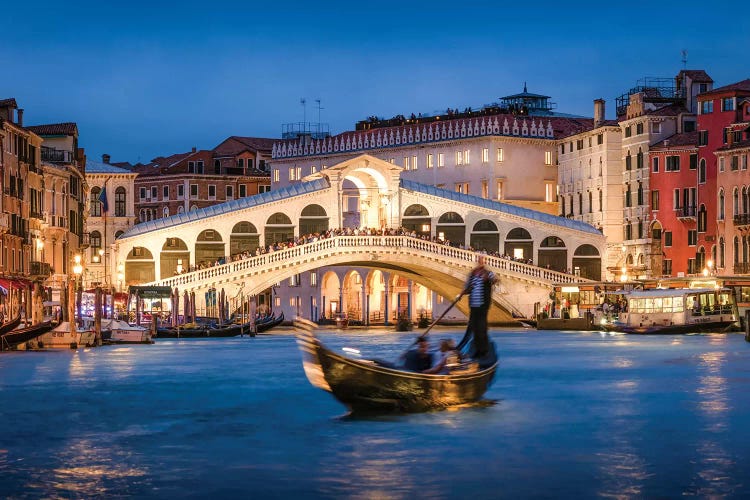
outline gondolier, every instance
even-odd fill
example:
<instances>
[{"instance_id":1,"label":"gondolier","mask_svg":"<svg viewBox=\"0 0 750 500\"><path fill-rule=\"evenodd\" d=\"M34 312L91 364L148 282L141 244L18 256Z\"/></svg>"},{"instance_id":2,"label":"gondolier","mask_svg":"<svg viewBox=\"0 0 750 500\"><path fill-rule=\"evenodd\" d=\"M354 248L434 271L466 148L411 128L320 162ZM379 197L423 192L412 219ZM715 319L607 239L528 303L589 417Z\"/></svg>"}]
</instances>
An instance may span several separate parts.
<instances>
[{"instance_id":1,"label":"gondolier","mask_svg":"<svg viewBox=\"0 0 750 500\"><path fill-rule=\"evenodd\" d=\"M470 316L466 333L458 348L465 346L471 336L473 336L474 352L474 358L481 358L489 352L489 340L487 332L487 316L491 302L492 286L498 281L496 275L485 267L485 258L482 254L477 257L477 265L471 272L466 282L462 295L469 294Z\"/></svg>"}]
</instances>

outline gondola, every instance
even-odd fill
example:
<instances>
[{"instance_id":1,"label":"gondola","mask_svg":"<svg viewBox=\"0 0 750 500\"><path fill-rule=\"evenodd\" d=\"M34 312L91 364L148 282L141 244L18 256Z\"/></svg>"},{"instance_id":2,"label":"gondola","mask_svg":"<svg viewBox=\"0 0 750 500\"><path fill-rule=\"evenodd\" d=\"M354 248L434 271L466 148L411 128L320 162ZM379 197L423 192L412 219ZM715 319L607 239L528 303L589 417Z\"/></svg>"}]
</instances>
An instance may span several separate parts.
<instances>
[{"instance_id":1,"label":"gondola","mask_svg":"<svg viewBox=\"0 0 750 500\"><path fill-rule=\"evenodd\" d=\"M418 373L387 367L374 361L353 359L328 350L314 335L315 324L306 320L296 320L295 324L298 345L302 354L305 373L312 385L329 392L354 413L385 412L419 412L476 402L481 399L493 380L498 364L494 343L491 353L479 362L472 362L446 375Z\"/></svg>"},{"instance_id":2,"label":"gondola","mask_svg":"<svg viewBox=\"0 0 750 500\"><path fill-rule=\"evenodd\" d=\"M280 315L276 316L276 315L271 316L263 321L257 322L255 326L257 333L261 333L281 324L284 320L283 310Z\"/></svg>"},{"instance_id":3,"label":"gondola","mask_svg":"<svg viewBox=\"0 0 750 500\"><path fill-rule=\"evenodd\" d=\"M0 335L5 334L5 333L14 329L20 324L21 320L21 316L19 313L18 316L11 320L7 322L0 325Z\"/></svg>"},{"instance_id":4,"label":"gondola","mask_svg":"<svg viewBox=\"0 0 750 500\"><path fill-rule=\"evenodd\" d=\"M207 325L196 327L178 327L158 328L156 338L191 338L208 337L212 338L217 337L232 337L240 335L254 335L252 323L248 322L243 324L233 324L222 327L211 327Z\"/></svg>"},{"instance_id":5,"label":"gondola","mask_svg":"<svg viewBox=\"0 0 750 500\"><path fill-rule=\"evenodd\" d=\"M53 325L49 322L45 322L23 328L3 333L0 337L0 350L8 350L14 348L19 345L32 340L42 335L52 329Z\"/></svg>"}]
</instances>

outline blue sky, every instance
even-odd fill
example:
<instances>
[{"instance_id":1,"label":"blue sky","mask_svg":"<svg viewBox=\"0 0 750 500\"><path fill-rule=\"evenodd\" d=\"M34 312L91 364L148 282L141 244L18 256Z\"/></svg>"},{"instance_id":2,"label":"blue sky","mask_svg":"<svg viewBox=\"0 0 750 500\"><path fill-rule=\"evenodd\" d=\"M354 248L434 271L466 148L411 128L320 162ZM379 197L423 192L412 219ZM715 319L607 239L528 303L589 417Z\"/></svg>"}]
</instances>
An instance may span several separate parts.
<instances>
[{"instance_id":1,"label":"blue sky","mask_svg":"<svg viewBox=\"0 0 750 500\"><path fill-rule=\"evenodd\" d=\"M575 7L569 3L538 1L505 6L500 2L401 2L381 0L370 2L275 2L260 7L253 2L111 2L14 2L2 8L6 31L0 44L0 98L15 97L25 112L25 124L73 121L79 125L80 143L91 159L109 153L114 161L147 161L156 156L213 147L230 135L280 137L282 123L303 121L302 97L307 98L306 120L318 121L317 98L322 102L321 121L329 123L333 134L352 129L355 122L370 115L387 116L480 106L521 90L525 80L529 91L552 96L558 111L592 116L594 98L607 99L607 118L614 118L614 100L644 76L673 77L682 68L680 50L687 49L689 69L705 69L719 86L750 77L747 61L748 28L725 20L721 13L706 14L705 2L682 2L679 8L666 3L585 2ZM723 12L744 12L743 3L722 2Z\"/></svg>"}]
</instances>

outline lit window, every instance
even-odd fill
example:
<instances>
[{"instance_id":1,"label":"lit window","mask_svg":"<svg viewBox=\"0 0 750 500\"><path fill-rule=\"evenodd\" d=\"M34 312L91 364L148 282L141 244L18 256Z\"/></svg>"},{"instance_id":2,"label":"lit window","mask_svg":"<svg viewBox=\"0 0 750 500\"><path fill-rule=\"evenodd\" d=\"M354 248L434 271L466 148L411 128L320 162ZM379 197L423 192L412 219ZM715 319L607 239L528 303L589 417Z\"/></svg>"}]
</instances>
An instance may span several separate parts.
<instances>
[{"instance_id":1,"label":"lit window","mask_svg":"<svg viewBox=\"0 0 750 500\"><path fill-rule=\"evenodd\" d=\"M406 157L403 157L403 168L408 171L409 169L410 171L410 160L408 156L404 156Z\"/></svg>"},{"instance_id":2,"label":"lit window","mask_svg":"<svg viewBox=\"0 0 750 500\"><path fill-rule=\"evenodd\" d=\"M412 170L416 170L418 169L417 156L412 156L412 160L411 165Z\"/></svg>"},{"instance_id":3,"label":"lit window","mask_svg":"<svg viewBox=\"0 0 750 500\"><path fill-rule=\"evenodd\" d=\"M482 151L482 163L488 163L489 161L489 148L483 148Z\"/></svg>"},{"instance_id":4,"label":"lit window","mask_svg":"<svg viewBox=\"0 0 750 500\"><path fill-rule=\"evenodd\" d=\"M438 168L446 167L445 166L445 154L443 153L439 153L438 156Z\"/></svg>"},{"instance_id":5,"label":"lit window","mask_svg":"<svg viewBox=\"0 0 750 500\"><path fill-rule=\"evenodd\" d=\"M433 168L433 154L427 154L426 163L426 167L429 169Z\"/></svg>"},{"instance_id":6,"label":"lit window","mask_svg":"<svg viewBox=\"0 0 750 500\"><path fill-rule=\"evenodd\" d=\"M470 150L464 150L464 156L463 161L464 159L464 164L469 164L470 162Z\"/></svg>"},{"instance_id":7,"label":"lit window","mask_svg":"<svg viewBox=\"0 0 750 500\"><path fill-rule=\"evenodd\" d=\"M555 197L555 191L554 184L551 182L546 182L545 185L545 201L548 202L553 202Z\"/></svg>"},{"instance_id":8,"label":"lit window","mask_svg":"<svg viewBox=\"0 0 750 500\"><path fill-rule=\"evenodd\" d=\"M552 155L551 151L545 151L545 165L551 165L552 163Z\"/></svg>"},{"instance_id":9,"label":"lit window","mask_svg":"<svg viewBox=\"0 0 750 500\"><path fill-rule=\"evenodd\" d=\"M497 161L500 162L504 161L504 152L503 148L497 148Z\"/></svg>"},{"instance_id":10,"label":"lit window","mask_svg":"<svg viewBox=\"0 0 750 500\"><path fill-rule=\"evenodd\" d=\"M279 169L274 169L273 174L273 180L278 183L280 178L279 171Z\"/></svg>"},{"instance_id":11,"label":"lit window","mask_svg":"<svg viewBox=\"0 0 750 500\"><path fill-rule=\"evenodd\" d=\"M504 198L504 185L503 181L497 181L497 200L503 200Z\"/></svg>"},{"instance_id":12,"label":"lit window","mask_svg":"<svg viewBox=\"0 0 750 500\"><path fill-rule=\"evenodd\" d=\"M463 156L463 152L461 151L456 151L455 156L455 163L457 166L462 165L463 165L464 161Z\"/></svg>"},{"instance_id":13,"label":"lit window","mask_svg":"<svg viewBox=\"0 0 750 500\"><path fill-rule=\"evenodd\" d=\"M486 199L489 198L489 192L488 181L484 180L482 180L482 184L481 185L482 189L482 193L481 197Z\"/></svg>"}]
</instances>

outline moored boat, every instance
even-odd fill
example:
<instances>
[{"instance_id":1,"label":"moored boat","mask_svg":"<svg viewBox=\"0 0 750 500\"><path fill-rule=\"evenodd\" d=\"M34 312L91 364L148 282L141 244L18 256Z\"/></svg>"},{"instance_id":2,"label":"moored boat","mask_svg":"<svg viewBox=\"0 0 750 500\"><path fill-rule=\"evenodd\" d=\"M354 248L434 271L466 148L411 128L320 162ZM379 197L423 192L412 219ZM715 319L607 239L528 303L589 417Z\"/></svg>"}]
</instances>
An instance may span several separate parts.
<instances>
[{"instance_id":1,"label":"moored boat","mask_svg":"<svg viewBox=\"0 0 750 500\"><path fill-rule=\"evenodd\" d=\"M498 363L493 344L491 354L480 362L475 360L448 374L426 374L385 366L375 361L355 359L338 354L327 348L314 335L315 324L301 319L295 322L297 329L297 342L303 358L303 366L307 377L312 385L331 393L353 412L387 411L406 412L417 412L476 402L482 398L494 378Z\"/></svg>"},{"instance_id":2,"label":"moored boat","mask_svg":"<svg viewBox=\"0 0 750 500\"><path fill-rule=\"evenodd\" d=\"M188 338L211 337L232 337L240 335L254 335L253 324L249 322L242 324L232 324L222 327L212 327L205 325L180 327L158 328L156 338Z\"/></svg>"},{"instance_id":3,"label":"moored boat","mask_svg":"<svg viewBox=\"0 0 750 500\"><path fill-rule=\"evenodd\" d=\"M283 311L277 316L273 315L267 318L262 321L256 321L255 328L257 333L261 333L266 331L280 324L284 321L284 316Z\"/></svg>"},{"instance_id":4,"label":"moored boat","mask_svg":"<svg viewBox=\"0 0 750 500\"><path fill-rule=\"evenodd\" d=\"M152 344L151 331L143 326L133 325L123 321L112 320L109 325L110 334L106 341L109 344Z\"/></svg>"},{"instance_id":5,"label":"moored boat","mask_svg":"<svg viewBox=\"0 0 750 500\"><path fill-rule=\"evenodd\" d=\"M701 288L692 289L657 289L633 291L627 295L627 307L619 313L616 319L601 325L607 330L625 333L644 334L668 334L724 331L737 322L737 312L732 293L729 289Z\"/></svg>"},{"instance_id":6,"label":"moored boat","mask_svg":"<svg viewBox=\"0 0 750 500\"><path fill-rule=\"evenodd\" d=\"M5 333L15 329L18 327L21 321L21 316L19 313L17 316L9 321L4 323L0 325L0 335L5 334Z\"/></svg>"},{"instance_id":7,"label":"moored boat","mask_svg":"<svg viewBox=\"0 0 750 500\"><path fill-rule=\"evenodd\" d=\"M0 335L0 351L3 350L12 349L24 343L29 342L39 337L47 332L52 328L52 324L48 322L44 322L22 328L5 332Z\"/></svg>"},{"instance_id":8,"label":"moored boat","mask_svg":"<svg viewBox=\"0 0 750 500\"><path fill-rule=\"evenodd\" d=\"M77 327L71 328L71 322L62 322L53 329L45 333L38 338L45 348L76 348L86 346L94 346L96 342L95 332L91 330L79 330Z\"/></svg>"}]
</instances>

